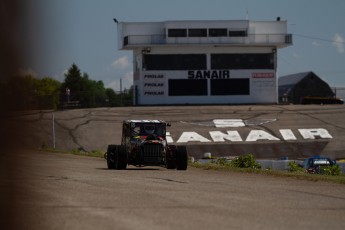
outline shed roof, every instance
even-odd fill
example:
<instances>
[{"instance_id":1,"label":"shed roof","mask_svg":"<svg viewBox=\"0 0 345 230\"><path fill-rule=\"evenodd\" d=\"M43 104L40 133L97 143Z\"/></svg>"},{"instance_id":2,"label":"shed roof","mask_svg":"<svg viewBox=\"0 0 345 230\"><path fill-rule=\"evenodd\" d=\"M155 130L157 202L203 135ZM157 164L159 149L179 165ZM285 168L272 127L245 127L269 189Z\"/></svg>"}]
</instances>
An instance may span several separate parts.
<instances>
[{"instance_id":1,"label":"shed roof","mask_svg":"<svg viewBox=\"0 0 345 230\"><path fill-rule=\"evenodd\" d=\"M301 90L304 92L302 96L306 96L310 95L315 96L317 95L322 96L332 96L333 92L331 88L329 87L328 83L311 71L307 72L303 72L289 75L283 76L278 79L278 91L279 97L285 96L286 95L290 95L303 80L304 86L301 87L308 87ZM305 80L309 80L306 83Z\"/></svg>"},{"instance_id":2,"label":"shed roof","mask_svg":"<svg viewBox=\"0 0 345 230\"><path fill-rule=\"evenodd\" d=\"M278 84L279 86L290 85L294 85L301 81L302 79L311 74L312 74L316 75L311 71L307 72L304 72L293 74L283 76L278 79Z\"/></svg>"}]
</instances>

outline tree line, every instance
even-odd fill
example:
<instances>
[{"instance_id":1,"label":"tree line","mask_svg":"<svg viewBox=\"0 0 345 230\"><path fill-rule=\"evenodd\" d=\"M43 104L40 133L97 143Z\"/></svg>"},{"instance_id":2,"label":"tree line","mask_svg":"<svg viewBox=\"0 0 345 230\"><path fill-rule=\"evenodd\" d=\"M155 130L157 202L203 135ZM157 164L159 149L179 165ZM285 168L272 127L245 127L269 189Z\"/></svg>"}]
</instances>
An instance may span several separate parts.
<instances>
[{"instance_id":1,"label":"tree line","mask_svg":"<svg viewBox=\"0 0 345 230\"><path fill-rule=\"evenodd\" d=\"M103 107L126 106L132 105L133 93L133 87L120 93L116 93L112 88L105 88L103 81L96 81L91 79L87 73L82 74L77 65L73 63L65 75L65 79L62 83L50 77L45 77L41 79L38 79L31 75L20 76L16 76L9 78L5 81L0 82L0 89L3 95L0 100L2 106L9 109L62 109L67 107L65 106L72 103L74 107L87 108Z\"/></svg>"}]
</instances>

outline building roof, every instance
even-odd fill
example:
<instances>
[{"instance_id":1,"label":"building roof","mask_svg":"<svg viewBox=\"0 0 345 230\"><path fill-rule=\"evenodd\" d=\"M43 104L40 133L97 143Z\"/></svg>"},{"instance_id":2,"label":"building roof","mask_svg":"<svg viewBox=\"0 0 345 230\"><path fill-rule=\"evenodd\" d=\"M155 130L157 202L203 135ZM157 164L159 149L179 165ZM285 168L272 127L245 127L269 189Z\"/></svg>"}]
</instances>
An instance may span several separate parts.
<instances>
[{"instance_id":1,"label":"building roof","mask_svg":"<svg viewBox=\"0 0 345 230\"><path fill-rule=\"evenodd\" d=\"M333 92L328 83L311 71L307 72L304 72L283 76L278 79L278 91L279 97L289 95L293 92L295 92L296 88L300 91L302 90L304 95L302 96L322 96L320 97L329 96L333 96ZM305 82L301 85L300 84L301 82ZM298 94L292 93L296 96ZM297 93L300 94L301 92Z\"/></svg>"},{"instance_id":2,"label":"building roof","mask_svg":"<svg viewBox=\"0 0 345 230\"><path fill-rule=\"evenodd\" d=\"M308 72L304 72L293 74L283 76L278 79L278 94L280 97L284 95L288 95L297 83L299 82L306 77L311 74L313 74L314 73L310 71Z\"/></svg>"},{"instance_id":3,"label":"building roof","mask_svg":"<svg viewBox=\"0 0 345 230\"><path fill-rule=\"evenodd\" d=\"M311 71L307 72L304 72L293 74L283 76L278 79L278 85L281 86L290 85L294 85L298 83L300 81L307 76L311 74L312 74L316 75Z\"/></svg>"},{"instance_id":4,"label":"building roof","mask_svg":"<svg viewBox=\"0 0 345 230\"><path fill-rule=\"evenodd\" d=\"M292 45L292 34L288 34L287 27L287 21L275 20L277 21L260 21L238 20L182 20L180 21L142 22L121 22L117 23L118 31L118 46L120 50L134 50L145 47L178 46L200 45L205 46L207 45L213 47L216 45L239 46L253 46L283 48ZM193 34L190 30L200 30Z\"/></svg>"},{"instance_id":5,"label":"building roof","mask_svg":"<svg viewBox=\"0 0 345 230\"><path fill-rule=\"evenodd\" d=\"M123 122L130 123L166 123L165 121L161 120L126 120Z\"/></svg>"}]
</instances>

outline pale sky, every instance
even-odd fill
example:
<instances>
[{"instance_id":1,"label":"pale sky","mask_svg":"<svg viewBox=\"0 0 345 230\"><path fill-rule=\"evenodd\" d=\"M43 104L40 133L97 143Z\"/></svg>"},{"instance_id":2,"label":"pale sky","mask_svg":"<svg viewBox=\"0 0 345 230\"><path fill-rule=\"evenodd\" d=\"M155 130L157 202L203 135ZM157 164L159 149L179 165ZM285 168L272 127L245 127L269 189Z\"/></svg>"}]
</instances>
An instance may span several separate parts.
<instances>
[{"instance_id":1,"label":"pale sky","mask_svg":"<svg viewBox=\"0 0 345 230\"><path fill-rule=\"evenodd\" d=\"M113 19L129 22L180 20L237 20L246 19L247 15L252 21L272 21L279 17L288 22L288 33L293 34L293 45L283 49L278 49L278 75L280 76L308 71L312 71L332 86L345 86L345 0L339 0L229 0L104 0L100 1L92 0L24 0L20 7L26 11L21 24L21 31L22 47L27 59L26 66L21 67L23 72L34 73L38 78L48 76L63 82L65 71L74 63L93 80L102 80L107 87L119 90L120 86L119 78L122 78L124 88L129 88L132 83L132 51L119 51L117 45L117 29Z\"/></svg>"}]
</instances>

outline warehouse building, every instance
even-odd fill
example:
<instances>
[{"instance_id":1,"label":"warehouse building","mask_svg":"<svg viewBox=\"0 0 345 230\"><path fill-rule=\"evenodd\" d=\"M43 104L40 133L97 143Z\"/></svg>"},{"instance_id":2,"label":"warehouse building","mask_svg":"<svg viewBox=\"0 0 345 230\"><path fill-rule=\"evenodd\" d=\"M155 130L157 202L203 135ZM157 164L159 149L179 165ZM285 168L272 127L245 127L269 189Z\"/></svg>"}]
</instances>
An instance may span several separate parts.
<instances>
[{"instance_id":1,"label":"warehouse building","mask_svg":"<svg viewBox=\"0 0 345 230\"><path fill-rule=\"evenodd\" d=\"M343 100L335 97L335 94L329 84L323 80L313 72L309 71L310 72L303 72L284 76L280 77L278 81L279 87L279 103L305 104L344 104Z\"/></svg>"},{"instance_id":2,"label":"warehouse building","mask_svg":"<svg viewBox=\"0 0 345 230\"><path fill-rule=\"evenodd\" d=\"M134 87L134 105L179 104L251 104L278 103L277 76L277 49L292 45L292 35L287 33L287 22L278 19L273 21L226 20L216 21L176 21L154 22L118 22L118 46L120 50L132 50L134 67L133 81Z\"/></svg>"}]
</instances>

